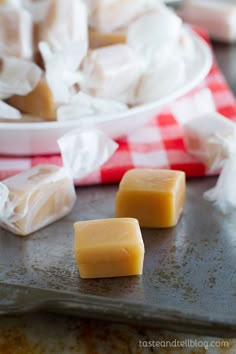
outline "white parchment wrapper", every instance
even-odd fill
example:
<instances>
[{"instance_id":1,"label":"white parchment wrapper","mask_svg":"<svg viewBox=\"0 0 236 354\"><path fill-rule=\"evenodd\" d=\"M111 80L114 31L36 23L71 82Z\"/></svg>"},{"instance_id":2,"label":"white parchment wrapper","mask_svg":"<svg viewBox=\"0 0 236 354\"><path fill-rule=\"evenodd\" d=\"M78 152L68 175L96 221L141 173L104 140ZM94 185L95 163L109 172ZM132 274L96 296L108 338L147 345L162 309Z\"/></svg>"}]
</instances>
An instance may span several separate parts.
<instances>
[{"instance_id":1,"label":"white parchment wrapper","mask_svg":"<svg viewBox=\"0 0 236 354\"><path fill-rule=\"evenodd\" d=\"M143 73L137 89L133 104L144 104L148 102L154 101L168 94L173 90L178 88L186 78L185 64L180 46L180 36L182 29L182 21L170 10L163 5L157 3L156 10L147 12L140 16L133 22L129 26L127 32L127 43L133 50L142 63L143 69Z\"/></svg>"},{"instance_id":2,"label":"white parchment wrapper","mask_svg":"<svg viewBox=\"0 0 236 354\"><path fill-rule=\"evenodd\" d=\"M14 6L0 6L0 54L3 55L21 57L27 59L31 59L33 55L33 23L32 18L29 12L24 9L20 7Z\"/></svg>"},{"instance_id":3,"label":"white parchment wrapper","mask_svg":"<svg viewBox=\"0 0 236 354\"><path fill-rule=\"evenodd\" d=\"M159 65L158 61L155 65L150 66L142 76L137 87L136 93L134 99L132 103L135 105L139 104L143 104L157 100L169 94L182 85L186 77L185 63L181 57L176 55L175 57L170 58L167 62Z\"/></svg>"},{"instance_id":4,"label":"white parchment wrapper","mask_svg":"<svg viewBox=\"0 0 236 354\"><path fill-rule=\"evenodd\" d=\"M123 44L119 44L101 48L90 51L84 60L81 72L81 76L79 79L79 84L82 91L90 95L110 100L115 100L126 104L132 102L134 97L137 85L142 74L142 66L141 62L132 49L127 45Z\"/></svg>"},{"instance_id":5,"label":"white parchment wrapper","mask_svg":"<svg viewBox=\"0 0 236 354\"><path fill-rule=\"evenodd\" d=\"M34 232L67 215L71 210L74 205L76 198L73 182L66 169L55 166L46 165L37 166L20 174L10 178L0 183L0 188L6 196L8 190L8 198L4 200L0 199L0 218L2 227L20 236L25 236Z\"/></svg>"},{"instance_id":6,"label":"white parchment wrapper","mask_svg":"<svg viewBox=\"0 0 236 354\"><path fill-rule=\"evenodd\" d=\"M184 21L200 27L205 28L212 38L218 40L228 42L236 42L236 4L234 0L229 1L221 0L189 0L184 2L184 5L180 7L178 11L179 15L183 18Z\"/></svg>"},{"instance_id":7,"label":"white parchment wrapper","mask_svg":"<svg viewBox=\"0 0 236 354\"><path fill-rule=\"evenodd\" d=\"M184 129L184 138L187 149L190 153L192 155L205 164L209 172L213 172L224 166L225 160L229 158L231 154L230 152L231 147L235 148L232 143L234 137L236 126L234 122L215 112L204 116L202 116L194 119L185 124Z\"/></svg>"},{"instance_id":8,"label":"white parchment wrapper","mask_svg":"<svg viewBox=\"0 0 236 354\"><path fill-rule=\"evenodd\" d=\"M45 19L47 15L50 4L50 1L48 0L41 0L37 1L33 0L12 0L18 2L18 6L20 5L30 13L35 23L39 23L45 20Z\"/></svg>"},{"instance_id":9,"label":"white parchment wrapper","mask_svg":"<svg viewBox=\"0 0 236 354\"><path fill-rule=\"evenodd\" d=\"M110 100L105 100L88 95L80 91L79 93L74 96L69 104L60 106L57 111L57 120L60 121L75 120L79 120L91 116L95 117L99 122L99 117L116 113L120 113L128 110L128 106L122 103L116 101Z\"/></svg>"},{"instance_id":10,"label":"white parchment wrapper","mask_svg":"<svg viewBox=\"0 0 236 354\"><path fill-rule=\"evenodd\" d=\"M0 223L4 222L4 221L9 219L12 215L13 213L14 207L9 201L9 190L7 186L5 184L1 183L0 184Z\"/></svg>"},{"instance_id":11,"label":"white parchment wrapper","mask_svg":"<svg viewBox=\"0 0 236 354\"><path fill-rule=\"evenodd\" d=\"M85 123L82 127L70 132L58 140L58 143L61 151L64 167L69 171L71 176L75 179L80 179L86 176L93 171L96 170L107 161L110 157L116 150L119 145L109 138L101 131L91 125L86 125Z\"/></svg>"},{"instance_id":12,"label":"white parchment wrapper","mask_svg":"<svg viewBox=\"0 0 236 354\"><path fill-rule=\"evenodd\" d=\"M87 11L86 7L82 0L51 0L49 12L46 20L42 22L40 38L39 49L44 61L46 70L46 79L53 94L54 100L56 105L67 104L76 92L74 85L78 83L78 72L80 65L88 50L88 34Z\"/></svg>"},{"instance_id":13,"label":"white parchment wrapper","mask_svg":"<svg viewBox=\"0 0 236 354\"><path fill-rule=\"evenodd\" d=\"M236 190L235 186L236 170L236 160L235 156L236 152L235 148L234 154L229 156L229 158L225 160L223 168L215 186L211 189L204 193L204 198L209 201L213 203L223 214L229 214L236 209ZM234 137L234 146L235 144L236 134Z\"/></svg>"},{"instance_id":14,"label":"white parchment wrapper","mask_svg":"<svg viewBox=\"0 0 236 354\"><path fill-rule=\"evenodd\" d=\"M160 67L170 59L174 55L176 55L176 49L178 48L182 25L182 20L178 17L170 10L166 6L159 4L156 10L145 13L129 25L127 32L127 42L143 62L144 68L146 69L158 64Z\"/></svg>"},{"instance_id":15,"label":"white parchment wrapper","mask_svg":"<svg viewBox=\"0 0 236 354\"><path fill-rule=\"evenodd\" d=\"M21 112L13 107L2 101L0 101L0 118L3 119L10 119L8 120L15 119L20 119L22 117Z\"/></svg>"},{"instance_id":16,"label":"white parchment wrapper","mask_svg":"<svg viewBox=\"0 0 236 354\"><path fill-rule=\"evenodd\" d=\"M69 133L58 140L61 151L64 167L48 165L40 165L7 179L0 184L0 223L2 227L20 236L26 236L52 223L68 214L72 209L76 200L76 194L72 178L79 179L84 177L101 166L114 152L117 148L117 144L111 140L95 127L82 125L81 128Z\"/></svg>"},{"instance_id":17,"label":"white parchment wrapper","mask_svg":"<svg viewBox=\"0 0 236 354\"><path fill-rule=\"evenodd\" d=\"M82 0L49 0L49 8L48 13L45 19L42 23L39 38L40 36L40 41L47 42L53 51L62 51L68 44L78 42L84 42L88 41L88 33L87 8Z\"/></svg>"},{"instance_id":18,"label":"white parchment wrapper","mask_svg":"<svg viewBox=\"0 0 236 354\"><path fill-rule=\"evenodd\" d=\"M209 172L213 172L222 169L219 178L215 187L204 193L204 198L212 203L224 214L229 213L236 208L236 190L235 186L236 172L236 124L215 112L189 121L184 127L184 138L186 147L189 153L197 159L205 164Z\"/></svg>"},{"instance_id":19,"label":"white parchment wrapper","mask_svg":"<svg viewBox=\"0 0 236 354\"><path fill-rule=\"evenodd\" d=\"M130 22L143 13L149 10L155 9L158 4L158 0L87 0L87 3L89 11L89 25L96 30L101 32L110 33L118 29L125 27L130 24Z\"/></svg>"},{"instance_id":20,"label":"white parchment wrapper","mask_svg":"<svg viewBox=\"0 0 236 354\"><path fill-rule=\"evenodd\" d=\"M59 105L69 103L75 92L73 90L73 85L77 84L79 80L80 76L78 72L81 63L87 52L88 43L83 41L79 42L75 41L77 42L72 42L64 46L62 50L52 51L49 45L45 42L40 42L39 47L40 51L44 60L46 71L46 79L51 90L53 94L54 100L56 105Z\"/></svg>"},{"instance_id":21,"label":"white parchment wrapper","mask_svg":"<svg viewBox=\"0 0 236 354\"><path fill-rule=\"evenodd\" d=\"M20 95L24 96L31 92L36 86L39 82L42 76L42 70L35 64L29 61L23 59L12 57L2 57L0 60L0 99L5 99L10 97L13 95Z\"/></svg>"}]
</instances>

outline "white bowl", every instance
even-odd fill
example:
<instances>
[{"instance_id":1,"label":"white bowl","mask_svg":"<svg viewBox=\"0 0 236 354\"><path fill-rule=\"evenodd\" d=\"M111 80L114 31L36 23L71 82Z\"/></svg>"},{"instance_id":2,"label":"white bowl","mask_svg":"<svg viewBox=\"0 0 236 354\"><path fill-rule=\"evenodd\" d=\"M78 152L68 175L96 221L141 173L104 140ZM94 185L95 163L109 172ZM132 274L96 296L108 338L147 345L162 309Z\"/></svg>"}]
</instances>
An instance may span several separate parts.
<instances>
[{"instance_id":1,"label":"white bowl","mask_svg":"<svg viewBox=\"0 0 236 354\"><path fill-rule=\"evenodd\" d=\"M194 33L190 33L192 38L196 54L193 61L186 60L187 76L185 81L182 85L166 96L156 101L133 108L123 113L110 116L90 117L86 117L86 121L97 124L106 134L112 138L116 139L142 126L155 116L164 106L192 90L196 86L207 76L212 64L212 54L210 49L206 43ZM0 123L0 154L5 155L13 155L17 156L24 155L31 155L52 154L59 153L59 149L57 143L58 138L73 129L79 126L80 121L68 121L64 122L60 122L10 123Z\"/></svg>"}]
</instances>

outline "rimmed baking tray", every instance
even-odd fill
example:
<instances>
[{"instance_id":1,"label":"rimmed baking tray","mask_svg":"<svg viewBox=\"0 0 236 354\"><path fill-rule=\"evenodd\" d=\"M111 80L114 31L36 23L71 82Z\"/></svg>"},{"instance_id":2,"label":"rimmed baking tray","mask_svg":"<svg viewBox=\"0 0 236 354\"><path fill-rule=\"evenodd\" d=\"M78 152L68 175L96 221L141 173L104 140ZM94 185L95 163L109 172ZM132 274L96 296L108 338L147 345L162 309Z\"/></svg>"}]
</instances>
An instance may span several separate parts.
<instances>
[{"instance_id":1,"label":"rimmed baking tray","mask_svg":"<svg viewBox=\"0 0 236 354\"><path fill-rule=\"evenodd\" d=\"M184 214L176 228L163 230L142 230L146 250L143 276L110 279L88 280L80 279L75 261L73 246L74 241L73 226L74 221L112 217L114 213L114 199L117 187L113 186L79 188L77 203L72 213L61 221L42 230L27 238L17 237L0 229L0 314L10 314L38 310L53 311L86 317L98 318L164 328L181 331L228 337L236 335L236 213L228 216L223 216L201 197L203 192L215 184L215 178L189 179L187 185L187 203Z\"/></svg>"}]
</instances>

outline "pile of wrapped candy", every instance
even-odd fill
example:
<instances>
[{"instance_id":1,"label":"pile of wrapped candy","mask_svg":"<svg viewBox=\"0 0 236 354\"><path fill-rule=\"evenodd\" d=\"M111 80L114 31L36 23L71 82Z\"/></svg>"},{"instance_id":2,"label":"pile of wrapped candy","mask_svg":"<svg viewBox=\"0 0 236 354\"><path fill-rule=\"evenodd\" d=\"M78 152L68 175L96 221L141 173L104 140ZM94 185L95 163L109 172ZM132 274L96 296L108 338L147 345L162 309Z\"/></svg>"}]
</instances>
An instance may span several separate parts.
<instances>
[{"instance_id":1,"label":"pile of wrapped candy","mask_svg":"<svg viewBox=\"0 0 236 354\"><path fill-rule=\"evenodd\" d=\"M184 28L180 18L160 1L155 0L39 0L1 0L0 5L0 119L37 120L67 120L78 119L93 115L117 113L125 111L131 107L153 101L169 93L185 80L185 60L191 60L194 56L194 46L188 33Z\"/></svg>"}]
</instances>

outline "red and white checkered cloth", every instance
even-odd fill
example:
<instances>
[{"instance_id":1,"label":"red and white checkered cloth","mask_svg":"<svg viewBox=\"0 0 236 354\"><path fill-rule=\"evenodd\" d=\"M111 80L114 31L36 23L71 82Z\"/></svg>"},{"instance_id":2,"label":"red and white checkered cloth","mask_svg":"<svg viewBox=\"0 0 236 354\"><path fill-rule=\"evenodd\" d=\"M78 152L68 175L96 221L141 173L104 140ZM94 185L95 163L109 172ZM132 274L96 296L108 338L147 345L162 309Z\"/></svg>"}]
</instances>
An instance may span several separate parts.
<instances>
[{"instance_id":1,"label":"red and white checkered cloth","mask_svg":"<svg viewBox=\"0 0 236 354\"><path fill-rule=\"evenodd\" d=\"M188 177L207 175L204 165L193 158L188 154L185 148L183 138L183 132L181 126L177 121L171 112L171 106L160 114L152 119L148 124L130 135L118 141L119 147L113 156L97 171L76 184L82 185L99 184L119 182L126 171L133 168L161 168L176 169L185 171ZM216 63L214 62L211 70L204 82L193 92L195 93L206 87L211 91L217 111L230 119L236 121L236 101ZM15 158L0 156L0 181L21 171L39 164L49 164L62 165L61 156L57 155L55 156L44 156ZM206 34L198 30L199 34L208 41Z\"/></svg>"}]
</instances>

